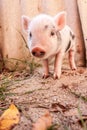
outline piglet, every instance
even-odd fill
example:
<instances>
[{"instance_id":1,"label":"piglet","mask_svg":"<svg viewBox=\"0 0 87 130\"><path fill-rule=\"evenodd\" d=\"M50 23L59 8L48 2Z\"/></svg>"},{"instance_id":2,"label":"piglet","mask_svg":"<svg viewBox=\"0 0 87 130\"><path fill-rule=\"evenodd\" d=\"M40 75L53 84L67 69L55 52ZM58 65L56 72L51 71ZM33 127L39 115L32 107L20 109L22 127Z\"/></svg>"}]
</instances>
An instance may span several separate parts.
<instances>
[{"instance_id":1,"label":"piglet","mask_svg":"<svg viewBox=\"0 0 87 130\"><path fill-rule=\"evenodd\" d=\"M61 71L62 61L65 54L67 51L69 54L69 60L70 66L72 70L75 70L76 68L74 57L75 53L75 36L70 27L66 25L66 13L67 12L63 11L57 14L57 15L53 17L49 15L45 14L41 14L35 17L31 20L30 19L30 18L26 16L22 16L22 25L23 29L28 35L28 46L30 51L32 55L38 58L41 58L43 62L44 71L43 78L47 78L49 75L49 66L48 62L53 56L55 57L54 66L54 73L53 75L54 79L59 79L61 75Z\"/></svg>"}]
</instances>

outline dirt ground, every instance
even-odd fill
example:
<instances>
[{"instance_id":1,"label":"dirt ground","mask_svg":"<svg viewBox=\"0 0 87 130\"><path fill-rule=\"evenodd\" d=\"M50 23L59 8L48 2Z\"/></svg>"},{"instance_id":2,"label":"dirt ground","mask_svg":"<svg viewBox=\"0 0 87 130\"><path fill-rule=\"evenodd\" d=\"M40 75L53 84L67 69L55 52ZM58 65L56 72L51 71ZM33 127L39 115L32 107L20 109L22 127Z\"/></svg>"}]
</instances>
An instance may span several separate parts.
<instances>
[{"instance_id":1,"label":"dirt ground","mask_svg":"<svg viewBox=\"0 0 87 130\"><path fill-rule=\"evenodd\" d=\"M51 114L53 120L53 124L56 124L56 128L53 130L87 130L84 125L87 125L87 70L86 68L78 67L76 71L73 71L69 69L69 67L64 66L63 65L61 78L58 80L54 80L51 74L50 77L46 79L42 79L42 67L38 67L34 70L33 74L29 74L29 72L27 71L15 72L11 72L9 73L5 71L0 75L0 100L0 115L2 114L4 110L8 108L12 101L15 104L19 110L21 114L21 116L20 123L12 130L31 130L32 128L32 124L37 121L38 118L44 114L47 109ZM51 66L51 73L53 73L53 69Z\"/></svg>"}]
</instances>

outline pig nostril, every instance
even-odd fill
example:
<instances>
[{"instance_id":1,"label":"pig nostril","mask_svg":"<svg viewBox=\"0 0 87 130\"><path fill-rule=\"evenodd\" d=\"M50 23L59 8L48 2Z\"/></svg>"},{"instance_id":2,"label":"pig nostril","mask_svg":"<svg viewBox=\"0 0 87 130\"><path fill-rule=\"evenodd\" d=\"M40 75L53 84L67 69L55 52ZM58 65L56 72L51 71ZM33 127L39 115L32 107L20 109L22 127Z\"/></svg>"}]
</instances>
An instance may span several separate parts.
<instances>
[{"instance_id":1,"label":"pig nostril","mask_svg":"<svg viewBox=\"0 0 87 130\"><path fill-rule=\"evenodd\" d=\"M42 56L46 53L43 51L42 51L40 52L40 56Z\"/></svg>"},{"instance_id":2,"label":"pig nostril","mask_svg":"<svg viewBox=\"0 0 87 130\"><path fill-rule=\"evenodd\" d=\"M45 52L43 51L32 51L32 55L37 57L41 57L45 55Z\"/></svg>"},{"instance_id":3,"label":"pig nostril","mask_svg":"<svg viewBox=\"0 0 87 130\"><path fill-rule=\"evenodd\" d=\"M36 52L32 52L32 53L35 57L36 53Z\"/></svg>"}]
</instances>

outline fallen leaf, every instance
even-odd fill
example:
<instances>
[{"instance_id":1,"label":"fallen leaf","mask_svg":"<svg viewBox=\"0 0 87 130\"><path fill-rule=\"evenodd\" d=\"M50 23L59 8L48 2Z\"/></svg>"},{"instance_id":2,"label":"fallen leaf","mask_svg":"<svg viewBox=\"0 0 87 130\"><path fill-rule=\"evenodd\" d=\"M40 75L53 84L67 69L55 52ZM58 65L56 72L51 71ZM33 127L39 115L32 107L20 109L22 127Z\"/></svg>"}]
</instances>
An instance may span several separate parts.
<instances>
[{"instance_id":1,"label":"fallen leaf","mask_svg":"<svg viewBox=\"0 0 87 130\"><path fill-rule=\"evenodd\" d=\"M47 130L52 124L52 118L49 112L47 111L43 116L38 119L36 123L33 124L33 129L31 130Z\"/></svg>"},{"instance_id":2,"label":"fallen leaf","mask_svg":"<svg viewBox=\"0 0 87 130\"><path fill-rule=\"evenodd\" d=\"M0 119L0 130L10 130L17 124L18 124L20 118L20 114L17 108L14 104L11 104L9 108L6 110L4 112L1 116Z\"/></svg>"}]
</instances>

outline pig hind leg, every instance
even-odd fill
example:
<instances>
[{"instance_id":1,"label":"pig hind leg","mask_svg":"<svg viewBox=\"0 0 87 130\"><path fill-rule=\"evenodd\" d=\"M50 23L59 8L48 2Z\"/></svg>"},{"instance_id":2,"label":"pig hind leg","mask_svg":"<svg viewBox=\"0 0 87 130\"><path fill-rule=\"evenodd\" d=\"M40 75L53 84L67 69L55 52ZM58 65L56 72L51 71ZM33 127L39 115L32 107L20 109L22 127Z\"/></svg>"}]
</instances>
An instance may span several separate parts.
<instances>
[{"instance_id":1,"label":"pig hind leg","mask_svg":"<svg viewBox=\"0 0 87 130\"><path fill-rule=\"evenodd\" d=\"M70 31L71 43L72 46L69 51L69 60L70 66L72 70L76 70L75 57L75 34L74 36L73 32Z\"/></svg>"},{"instance_id":2,"label":"pig hind leg","mask_svg":"<svg viewBox=\"0 0 87 130\"><path fill-rule=\"evenodd\" d=\"M70 66L72 70L76 70L75 57L75 48L71 48L69 51L69 60Z\"/></svg>"}]
</instances>

